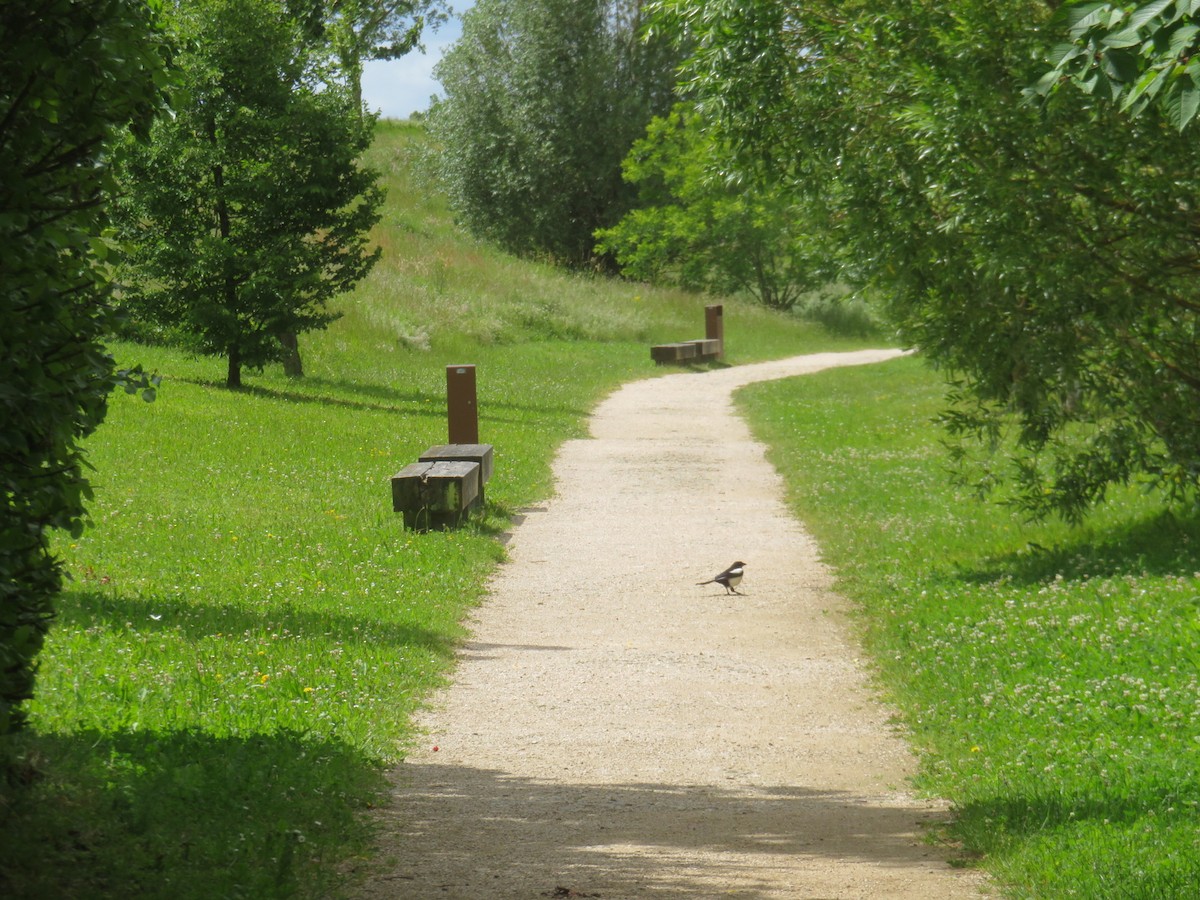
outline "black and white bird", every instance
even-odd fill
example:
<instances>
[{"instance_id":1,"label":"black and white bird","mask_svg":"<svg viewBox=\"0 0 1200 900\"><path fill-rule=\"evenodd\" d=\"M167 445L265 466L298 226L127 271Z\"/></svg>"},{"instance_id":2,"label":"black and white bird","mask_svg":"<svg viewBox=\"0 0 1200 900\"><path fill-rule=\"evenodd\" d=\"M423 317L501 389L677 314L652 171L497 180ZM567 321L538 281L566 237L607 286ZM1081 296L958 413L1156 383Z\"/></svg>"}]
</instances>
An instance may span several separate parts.
<instances>
[{"instance_id":1,"label":"black and white bird","mask_svg":"<svg viewBox=\"0 0 1200 900\"><path fill-rule=\"evenodd\" d=\"M737 561L724 571L710 579L697 584L704 585L714 583L718 583L725 587L727 594L731 592L740 595L736 588L743 578L745 562Z\"/></svg>"}]
</instances>

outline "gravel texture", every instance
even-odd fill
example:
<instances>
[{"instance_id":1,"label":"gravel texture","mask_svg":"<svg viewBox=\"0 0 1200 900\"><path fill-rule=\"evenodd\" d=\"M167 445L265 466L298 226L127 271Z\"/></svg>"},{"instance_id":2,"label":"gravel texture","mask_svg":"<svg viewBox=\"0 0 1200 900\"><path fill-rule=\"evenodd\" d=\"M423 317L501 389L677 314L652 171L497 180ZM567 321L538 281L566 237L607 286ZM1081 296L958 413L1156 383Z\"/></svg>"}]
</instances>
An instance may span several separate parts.
<instances>
[{"instance_id":1,"label":"gravel texture","mask_svg":"<svg viewBox=\"0 0 1200 900\"><path fill-rule=\"evenodd\" d=\"M732 392L748 383L888 359L894 350L803 356L771 363L668 375L628 384L603 401L590 420L591 438L565 443L555 462L557 495L521 521L483 605L474 612L451 687L434 697L420 721L424 737L394 773L394 802L379 812L385 834L360 895L365 898L953 898L978 896L984 884L978 873L949 867L945 852L923 841L928 826L945 819L944 805L914 797L906 788L914 759L871 689L861 653L813 540L784 507L782 482L732 407ZM717 585L697 586L737 559L748 563L738 597Z\"/></svg>"}]
</instances>

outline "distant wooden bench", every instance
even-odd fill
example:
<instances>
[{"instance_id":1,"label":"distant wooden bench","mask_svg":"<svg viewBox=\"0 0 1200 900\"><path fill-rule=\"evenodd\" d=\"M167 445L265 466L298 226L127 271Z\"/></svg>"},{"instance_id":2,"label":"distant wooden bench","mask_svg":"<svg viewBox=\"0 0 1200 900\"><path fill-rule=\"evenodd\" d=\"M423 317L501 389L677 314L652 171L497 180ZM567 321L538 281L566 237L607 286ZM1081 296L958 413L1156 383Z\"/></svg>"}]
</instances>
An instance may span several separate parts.
<instances>
[{"instance_id":1,"label":"distant wooden bench","mask_svg":"<svg viewBox=\"0 0 1200 900\"><path fill-rule=\"evenodd\" d=\"M705 307L705 339L657 345L651 347L651 357L656 364L681 363L685 364L723 359L724 353L723 305L710 305Z\"/></svg>"},{"instance_id":2,"label":"distant wooden bench","mask_svg":"<svg viewBox=\"0 0 1200 900\"><path fill-rule=\"evenodd\" d=\"M486 444L453 444L430 447L417 462L409 465L391 478L394 511L403 513L405 526L414 530L457 527L473 508L482 505L484 498L484 485L491 476L493 467L493 447Z\"/></svg>"},{"instance_id":3,"label":"distant wooden bench","mask_svg":"<svg viewBox=\"0 0 1200 900\"><path fill-rule=\"evenodd\" d=\"M696 348L691 342L675 343L651 346L651 358L658 364L690 361L696 357Z\"/></svg>"},{"instance_id":4,"label":"distant wooden bench","mask_svg":"<svg viewBox=\"0 0 1200 900\"><path fill-rule=\"evenodd\" d=\"M721 341L713 338L688 341L651 346L651 357L656 364L702 362L719 358L721 351Z\"/></svg>"}]
</instances>

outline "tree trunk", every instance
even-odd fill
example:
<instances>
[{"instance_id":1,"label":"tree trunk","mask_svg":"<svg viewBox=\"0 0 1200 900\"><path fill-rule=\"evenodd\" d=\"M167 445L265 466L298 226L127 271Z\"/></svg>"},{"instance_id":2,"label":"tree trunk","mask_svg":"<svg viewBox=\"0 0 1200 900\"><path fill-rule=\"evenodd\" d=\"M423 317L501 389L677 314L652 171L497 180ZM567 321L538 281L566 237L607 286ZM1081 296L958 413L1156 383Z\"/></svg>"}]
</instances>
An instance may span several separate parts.
<instances>
[{"instance_id":1,"label":"tree trunk","mask_svg":"<svg viewBox=\"0 0 1200 900\"><path fill-rule=\"evenodd\" d=\"M298 335L294 332L287 332L279 334L279 340L283 348L282 360L285 375L290 378L303 378L304 374L301 355L298 348Z\"/></svg>"},{"instance_id":2,"label":"tree trunk","mask_svg":"<svg viewBox=\"0 0 1200 900\"><path fill-rule=\"evenodd\" d=\"M356 113L361 121L363 117L362 79L363 71L362 63L357 63L349 73L349 77L352 99Z\"/></svg>"},{"instance_id":3,"label":"tree trunk","mask_svg":"<svg viewBox=\"0 0 1200 900\"><path fill-rule=\"evenodd\" d=\"M338 59L351 93L351 102L361 123L363 115L362 79L363 71L363 63L360 52L351 44L342 46L337 49Z\"/></svg>"},{"instance_id":4,"label":"tree trunk","mask_svg":"<svg viewBox=\"0 0 1200 900\"><path fill-rule=\"evenodd\" d=\"M216 208L219 232L222 240L228 242L231 235L231 222L224 192L224 177L223 166L217 162L212 168L217 198ZM241 357L240 346L234 342L228 349L228 371L226 385L228 389L234 390L242 388L241 371ZM227 264L227 272L224 282L224 300L226 309L231 311L236 309L237 287ZM216 146L216 131L215 120L209 120L209 139Z\"/></svg>"},{"instance_id":5,"label":"tree trunk","mask_svg":"<svg viewBox=\"0 0 1200 900\"><path fill-rule=\"evenodd\" d=\"M229 347L228 356L228 371L226 385L227 388L233 390L241 389L242 385L241 374L241 357L240 348L236 345Z\"/></svg>"}]
</instances>

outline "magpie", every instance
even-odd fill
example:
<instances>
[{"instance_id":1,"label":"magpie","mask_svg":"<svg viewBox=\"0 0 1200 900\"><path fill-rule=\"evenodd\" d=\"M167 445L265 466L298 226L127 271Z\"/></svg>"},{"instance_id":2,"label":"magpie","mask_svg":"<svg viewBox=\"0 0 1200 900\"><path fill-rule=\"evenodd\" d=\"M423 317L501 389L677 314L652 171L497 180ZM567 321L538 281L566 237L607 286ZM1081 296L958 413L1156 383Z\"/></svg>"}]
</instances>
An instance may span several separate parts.
<instances>
[{"instance_id":1,"label":"magpie","mask_svg":"<svg viewBox=\"0 0 1200 900\"><path fill-rule=\"evenodd\" d=\"M698 583L698 585L704 585L712 583L718 583L725 587L727 594L731 592L735 594L741 594L736 590L736 586L741 582L744 572L745 562L737 561L724 571L707 581Z\"/></svg>"}]
</instances>

